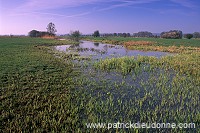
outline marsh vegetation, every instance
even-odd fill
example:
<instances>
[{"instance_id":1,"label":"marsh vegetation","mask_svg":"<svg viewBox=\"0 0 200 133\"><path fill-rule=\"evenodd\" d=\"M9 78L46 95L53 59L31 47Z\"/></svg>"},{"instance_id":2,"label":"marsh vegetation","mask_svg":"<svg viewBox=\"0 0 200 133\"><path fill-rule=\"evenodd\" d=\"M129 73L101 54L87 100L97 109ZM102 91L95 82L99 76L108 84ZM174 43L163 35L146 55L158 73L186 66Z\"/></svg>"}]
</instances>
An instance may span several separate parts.
<instances>
[{"instance_id":1,"label":"marsh vegetation","mask_svg":"<svg viewBox=\"0 0 200 133\"><path fill-rule=\"evenodd\" d=\"M117 47L122 47L133 50L170 52L172 55L159 57L151 56L138 56L134 55L126 56L109 56L96 60L91 60L97 54L105 54L96 47L101 47L101 44L96 43L92 45L95 49L82 47L75 47L76 42L68 40L61 41L36 38L0 38L0 56L0 80L1 94L0 99L1 103L0 108L1 115L0 122L1 124L0 129L4 132L129 132L199 132L200 111L200 105L199 101L200 97L200 61L199 40L175 40L143 38L99 38L85 38L85 40L113 44L120 44L120 46L112 45L107 45L113 50ZM117 122L152 122L196 123L196 129L116 129L98 128L87 129L85 123L100 123ZM86 51L92 52L90 60L87 58L88 54L83 55ZM66 46L63 52L61 45ZM56 45L58 50L54 50ZM67 48L69 52L64 52Z\"/></svg>"}]
</instances>

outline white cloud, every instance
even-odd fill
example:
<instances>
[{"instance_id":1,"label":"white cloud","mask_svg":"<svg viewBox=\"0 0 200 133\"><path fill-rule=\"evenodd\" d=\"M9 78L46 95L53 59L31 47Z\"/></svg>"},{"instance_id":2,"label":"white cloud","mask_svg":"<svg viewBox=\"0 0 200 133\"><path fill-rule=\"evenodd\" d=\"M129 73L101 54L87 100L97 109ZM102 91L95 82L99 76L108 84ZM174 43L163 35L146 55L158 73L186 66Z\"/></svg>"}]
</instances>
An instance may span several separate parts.
<instances>
[{"instance_id":1,"label":"white cloud","mask_svg":"<svg viewBox=\"0 0 200 133\"><path fill-rule=\"evenodd\" d=\"M109 7L101 9L98 11L103 11L112 9L120 7L131 6L129 5L143 4L154 2L159 0L136 0L132 1L128 0L120 0L122 1L118 0L123 3L112 5Z\"/></svg>"},{"instance_id":2,"label":"white cloud","mask_svg":"<svg viewBox=\"0 0 200 133\"><path fill-rule=\"evenodd\" d=\"M108 7L106 7L102 9L98 10L99 11L109 10L115 8L138 4L148 3L153 2L158 0L108 0L110 1L106 0L50 0L27 0L26 2L21 4L22 5L16 5L16 9L11 10L10 12L11 12L10 16L34 15L38 14L37 15L55 16L62 17L75 17L87 15L93 12L91 11L81 13L83 12L81 12L77 14L67 15L64 14L48 13L47 9L55 9L71 7L76 7L84 5L93 4L98 4L102 3L106 5L111 5ZM113 4L114 2L119 4Z\"/></svg>"},{"instance_id":3,"label":"white cloud","mask_svg":"<svg viewBox=\"0 0 200 133\"><path fill-rule=\"evenodd\" d=\"M29 11L31 10L32 11L39 11L49 9L54 9L64 7L72 7L88 4L97 3L95 2L100 2L100 0L50 0L52 1L48 0L28 0L27 2L18 7L18 9Z\"/></svg>"},{"instance_id":4,"label":"white cloud","mask_svg":"<svg viewBox=\"0 0 200 133\"><path fill-rule=\"evenodd\" d=\"M196 6L191 2L193 1L189 0L191 1L187 0L169 0L171 1L185 7L192 8Z\"/></svg>"},{"instance_id":5,"label":"white cloud","mask_svg":"<svg viewBox=\"0 0 200 133\"><path fill-rule=\"evenodd\" d=\"M26 1L20 5L16 5L16 9L11 10L11 16L28 15L32 15L30 14L37 15L46 15L48 18L48 16L67 17L75 17L87 15L93 12L98 11L104 11L122 7L130 6L142 4L153 3L151 2L162 1L160 0L108 0L110 1L106 0L28 0ZM67 15L63 14L50 13L46 10L51 9L55 9L72 7L76 7L84 5L88 5L89 4L100 4L104 5L105 3L105 7L100 9L92 8L96 10L94 10L92 11L88 9L88 11L80 12L76 14L71 14ZM188 0L170 0L171 2L176 3L182 6L190 8L194 7L194 3L193 5L192 2Z\"/></svg>"},{"instance_id":6,"label":"white cloud","mask_svg":"<svg viewBox=\"0 0 200 133\"><path fill-rule=\"evenodd\" d=\"M37 15L43 15L47 16L45 15L50 16L55 16L59 17L70 18L82 16L90 14L92 12L85 12L77 14L67 15L53 13L41 12L28 12L24 13L16 13L9 15L12 16L29 16L34 14Z\"/></svg>"},{"instance_id":7,"label":"white cloud","mask_svg":"<svg viewBox=\"0 0 200 133\"><path fill-rule=\"evenodd\" d=\"M108 0L110 1L106 0L50 0L28 0L27 2L18 7L18 9L23 10L30 11L39 11L49 9L54 9L64 7L74 7L84 5L91 4L106 3L117 2L121 4L112 5L106 9L110 9L125 6L136 4L148 3L156 1L159 1L157 0Z\"/></svg>"},{"instance_id":8,"label":"white cloud","mask_svg":"<svg viewBox=\"0 0 200 133\"><path fill-rule=\"evenodd\" d=\"M74 7L82 5L90 4L95 3L101 0L27 0L26 2L22 3L20 4L22 5L16 5L16 8L12 9L6 8L8 9L6 9L8 13L6 14L9 16L33 16L37 15L42 17L43 16L50 17L54 16L66 18L70 18L82 16L90 14L92 12L88 11L81 12L74 14L70 14L66 15L65 13L62 14L54 13L47 11L50 9L58 9L64 7Z\"/></svg>"}]
</instances>

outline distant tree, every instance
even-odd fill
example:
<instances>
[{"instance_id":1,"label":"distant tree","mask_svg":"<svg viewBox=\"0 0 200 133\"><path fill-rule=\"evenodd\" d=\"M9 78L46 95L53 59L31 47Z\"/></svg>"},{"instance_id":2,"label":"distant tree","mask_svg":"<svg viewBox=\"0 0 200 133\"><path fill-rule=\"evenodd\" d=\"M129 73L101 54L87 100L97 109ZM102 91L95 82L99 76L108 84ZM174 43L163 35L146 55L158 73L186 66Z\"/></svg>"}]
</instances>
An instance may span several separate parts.
<instances>
[{"instance_id":1,"label":"distant tree","mask_svg":"<svg viewBox=\"0 0 200 133\"><path fill-rule=\"evenodd\" d=\"M151 32L145 31L141 31L137 33L134 33L133 36L135 37L153 37L153 34Z\"/></svg>"},{"instance_id":2,"label":"distant tree","mask_svg":"<svg viewBox=\"0 0 200 133\"><path fill-rule=\"evenodd\" d=\"M125 33L122 34L123 37L127 37L127 34Z\"/></svg>"},{"instance_id":3,"label":"distant tree","mask_svg":"<svg viewBox=\"0 0 200 133\"><path fill-rule=\"evenodd\" d=\"M100 37L100 34L98 30L94 31L94 32L93 36L96 37Z\"/></svg>"},{"instance_id":4,"label":"distant tree","mask_svg":"<svg viewBox=\"0 0 200 133\"><path fill-rule=\"evenodd\" d=\"M117 33L114 33L113 36L117 36Z\"/></svg>"},{"instance_id":5,"label":"distant tree","mask_svg":"<svg viewBox=\"0 0 200 133\"><path fill-rule=\"evenodd\" d=\"M31 30L28 34L28 36L33 37L40 37L40 31L35 30Z\"/></svg>"},{"instance_id":6,"label":"distant tree","mask_svg":"<svg viewBox=\"0 0 200 133\"><path fill-rule=\"evenodd\" d=\"M81 34L78 30L76 31L71 31L70 35L71 39L78 42L80 39Z\"/></svg>"},{"instance_id":7,"label":"distant tree","mask_svg":"<svg viewBox=\"0 0 200 133\"><path fill-rule=\"evenodd\" d=\"M55 35L55 31L56 33L57 31L55 27L55 24L51 22L51 23L48 24L46 30L47 28L47 31L49 34L54 36Z\"/></svg>"},{"instance_id":8,"label":"distant tree","mask_svg":"<svg viewBox=\"0 0 200 133\"><path fill-rule=\"evenodd\" d=\"M194 38L200 38L200 32L194 32L193 35Z\"/></svg>"},{"instance_id":9,"label":"distant tree","mask_svg":"<svg viewBox=\"0 0 200 133\"><path fill-rule=\"evenodd\" d=\"M137 37L137 33L133 33L132 35L133 37Z\"/></svg>"},{"instance_id":10,"label":"distant tree","mask_svg":"<svg viewBox=\"0 0 200 133\"><path fill-rule=\"evenodd\" d=\"M182 36L182 31L178 30L171 30L167 32L162 32L161 34L161 38L172 39L181 39L183 35Z\"/></svg>"},{"instance_id":11,"label":"distant tree","mask_svg":"<svg viewBox=\"0 0 200 133\"><path fill-rule=\"evenodd\" d=\"M102 34L103 37L112 37L114 35L111 33L105 33L107 34Z\"/></svg>"},{"instance_id":12,"label":"distant tree","mask_svg":"<svg viewBox=\"0 0 200 133\"><path fill-rule=\"evenodd\" d=\"M185 34L184 37L188 39L191 39L193 36L193 34Z\"/></svg>"},{"instance_id":13,"label":"distant tree","mask_svg":"<svg viewBox=\"0 0 200 133\"><path fill-rule=\"evenodd\" d=\"M128 38L129 37L132 35L129 33L126 34Z\"/></svg>"},{"instance_id":14,"label":"distant tree","mask_svg":"<svg viewBox=\"0 0 200 133\"><path fill-rule=\"evenodd\" d=\"M118 36L121 37L124 35L122 33L118 33Z\"/></svg>"}]
</instances>

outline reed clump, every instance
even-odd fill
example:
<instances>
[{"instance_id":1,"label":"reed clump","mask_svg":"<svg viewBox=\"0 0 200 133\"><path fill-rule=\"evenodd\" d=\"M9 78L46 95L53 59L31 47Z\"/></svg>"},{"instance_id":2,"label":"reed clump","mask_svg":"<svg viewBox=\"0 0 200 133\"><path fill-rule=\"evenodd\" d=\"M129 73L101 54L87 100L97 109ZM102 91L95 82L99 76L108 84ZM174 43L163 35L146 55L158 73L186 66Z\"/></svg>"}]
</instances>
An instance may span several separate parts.
<instances>
[{"instance_id":1,"label":"reed clump","mask_svg":"<svg viewBox=\"0 0 200 133\"><path fill-rule=\"evenodd\" d=\"M113 58L102 60L98 62L94 63L94 67L97 69L100 69L108 71L114 70L118 70L116 71L123 73L121 74L125 75L133 71L134 70L140 69L139 68L141 64L141 62L136 60L133 56L131 57L124 56L126 57L114 58Z\"/></svg>"}]
</instances>

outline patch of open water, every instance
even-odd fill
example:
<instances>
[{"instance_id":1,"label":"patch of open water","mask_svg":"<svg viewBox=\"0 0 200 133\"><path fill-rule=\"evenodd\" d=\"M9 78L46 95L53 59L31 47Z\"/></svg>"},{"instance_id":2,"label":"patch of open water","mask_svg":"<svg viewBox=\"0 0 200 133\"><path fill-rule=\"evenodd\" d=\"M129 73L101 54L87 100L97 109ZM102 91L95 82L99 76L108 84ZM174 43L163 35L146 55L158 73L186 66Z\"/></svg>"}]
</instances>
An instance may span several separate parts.
<instances>
[{"instance_id":1,"label":"patch of open water","mask_svg":"<svg viewBox=\"0 0 200 133\"><path fill-rule=\"evenodd\" d=\"M77 52L81 55L80 56L92 57L92 59L102 59L115 57L132 56L139 56L137 55L146 56L153 56L159 58L163 56L169 55L171 54L167 52L151 51L146 51L134 50L130 50L125 47L121 45L116 45L99 43L87 41L83 41L83 42L77 45L67 45L55 46L55 49L59 51L71 53L69 52Z\"/></svg>"}]
</instances>

